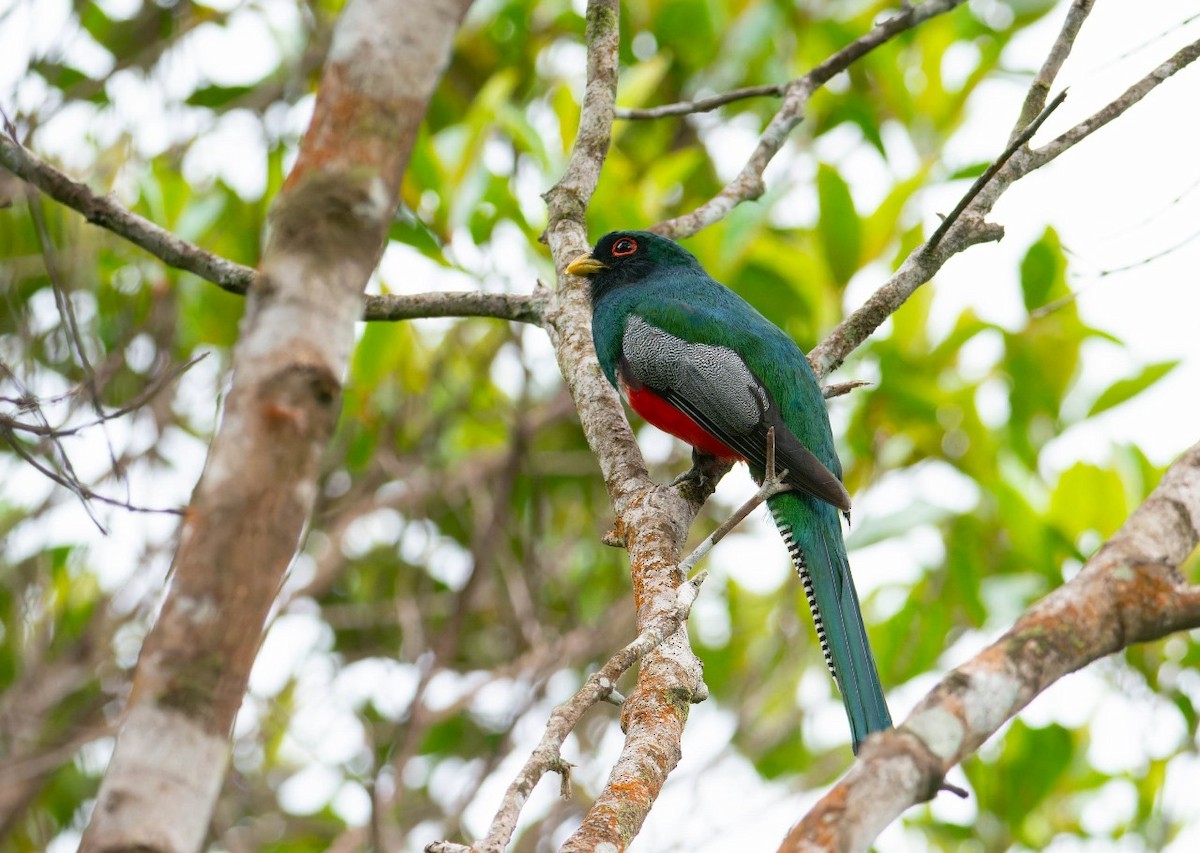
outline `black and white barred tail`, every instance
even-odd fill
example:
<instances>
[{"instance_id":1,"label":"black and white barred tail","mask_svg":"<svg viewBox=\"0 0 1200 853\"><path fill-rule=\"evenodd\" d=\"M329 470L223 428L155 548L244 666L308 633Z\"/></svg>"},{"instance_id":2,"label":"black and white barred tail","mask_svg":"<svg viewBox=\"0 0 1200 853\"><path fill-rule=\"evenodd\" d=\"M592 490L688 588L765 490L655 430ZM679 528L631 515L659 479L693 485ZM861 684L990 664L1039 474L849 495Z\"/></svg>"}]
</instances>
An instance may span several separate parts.
<instances>
[{"instance_id":1,"label":"black and white barred tail","mask_svg":"<svg viewBox=\"0 0 1200 853\"><path fill-rule=\"evenodd\" d=\"M838 675L821 612L817 603L812 578L807 565L804 552L796 541L791 525L776 510L772 509L773 517L790 554L792 561L803 587L815 626L817 636L827 668L837 682Z\"/></svg>"},{"instance_id":2,"label":"black and white barred tail","mask_svg":"<svg viewBox=\"0 0 1200 853\"><path fill-rule=\"evenodd\" d=\"M840 691L850 725L853 746L856 752L864 739L871 733L891 727L891 719L882 690L846 554L838 509L832 505L804 493L788 492L769 498L768 504L802 582L813 617L823 656Z\"/></svg>"}]
</instances>

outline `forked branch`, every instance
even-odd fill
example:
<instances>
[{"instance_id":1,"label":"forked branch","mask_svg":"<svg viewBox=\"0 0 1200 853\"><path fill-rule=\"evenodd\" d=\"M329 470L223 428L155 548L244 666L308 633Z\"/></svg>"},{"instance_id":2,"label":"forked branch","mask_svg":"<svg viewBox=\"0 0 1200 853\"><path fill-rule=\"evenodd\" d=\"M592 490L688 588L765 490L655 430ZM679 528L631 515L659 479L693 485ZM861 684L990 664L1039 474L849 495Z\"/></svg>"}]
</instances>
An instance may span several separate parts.
<instances>
[{"instance_id":1,"label":"forked branch","mask_svg":"<svg viewBox=\"0 0 1200 853\"><path fill-rule=\"evenodd\" d=\"M561 756L562 745L588 710L612 695L617 681L636 663L674 634L685 624L700 587L707 575L702 572L679 587L674 607L660 612L641 630L638 637L610 658L602 668L588 677L583 685L572 698L554 709L539 743L507 790L485 838L472 847L478 853L503 853L513 835L520 812L537 782L548 772L555 771L567 775L570 767Z\"/></svg>"},{"instance_id":2,"label":"forked branch","mask_svg":"<svg viewBox=\"0 0 1200 853\"><path fill-rule=\"evenodd\" d=\"M835 76L848 68L861 57L900 34L961 5L964 0L928 0L923 3L905 6L903 10L882 22L869 32L835 53L805 75L786 84L783 103L759 138L758 144L739 174L714 197L690 213L658 223L650 230L677 239L687 237L722 219L738 204L759 198L765 190L762 177L766 168L781 149L792 131L801 121L809 99L813 93Z\"/></svg>"}]
</instances>

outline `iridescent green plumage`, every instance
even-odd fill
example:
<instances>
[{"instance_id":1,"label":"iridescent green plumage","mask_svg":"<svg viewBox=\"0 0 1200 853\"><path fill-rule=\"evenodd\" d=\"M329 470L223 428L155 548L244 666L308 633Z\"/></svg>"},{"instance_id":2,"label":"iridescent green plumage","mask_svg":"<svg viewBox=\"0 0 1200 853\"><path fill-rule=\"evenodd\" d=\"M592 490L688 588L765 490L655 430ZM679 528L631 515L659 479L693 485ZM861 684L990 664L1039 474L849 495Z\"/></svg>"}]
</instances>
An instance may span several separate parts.
<instances>
[{"instance_id":1,"label":"iridescent green plumage","mask_svg":"<svg viewBox=\"0 0 1200 853\"><path fill-rule=\"evenodd\" d=\"M756 481L763 480L768 430L774 428L777 468L786 469L793 490L773 497L767 502L804 583L826 661L839 686L850 723L854 750L869 733L892 726L867 638L844 547L839 512L850 510L821 390L808 362L793 340L741 298L709 276L692 255L671 240L646 232L616 232L601 239L589 257L577 261L569 270L591 276L594 341L602 369L638 411L661 427L696 444L697 429L705 442L747 462Z\"/></svg>"}]
</instances>

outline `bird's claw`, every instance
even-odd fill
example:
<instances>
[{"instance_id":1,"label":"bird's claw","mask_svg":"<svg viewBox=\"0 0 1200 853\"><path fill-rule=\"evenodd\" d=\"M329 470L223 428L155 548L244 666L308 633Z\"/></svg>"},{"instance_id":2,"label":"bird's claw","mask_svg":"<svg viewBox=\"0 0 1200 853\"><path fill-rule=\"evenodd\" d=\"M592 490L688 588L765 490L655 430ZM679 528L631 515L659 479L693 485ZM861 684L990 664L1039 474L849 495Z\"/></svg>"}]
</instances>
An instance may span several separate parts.
<instances>
[{"instance_id":1,"label":"bird's claw","mask_svg":"<svg viewBox=\"0 0 1200 853\"><path fill-rule=\"evenodd\" d=\"M703 498L712 493L719 481L731 466L731 462L709 454L703 453L693 448L692 453L692 466L673 480L671 487L685 487L689 486L697 491Z\"/></svg>"},{"instance_id":2,"label":"bird's claw","mask_svg":"<svg viewBox=\"0 0 1200 853\"><path fill-rule=\"evenodd\" d=\"M685 484L692 484L697 488L704 488L706 482L709 478L702 470L694 466L677 476L670 484L673 487L678 487Z\"/></svg>"}]
</instances>

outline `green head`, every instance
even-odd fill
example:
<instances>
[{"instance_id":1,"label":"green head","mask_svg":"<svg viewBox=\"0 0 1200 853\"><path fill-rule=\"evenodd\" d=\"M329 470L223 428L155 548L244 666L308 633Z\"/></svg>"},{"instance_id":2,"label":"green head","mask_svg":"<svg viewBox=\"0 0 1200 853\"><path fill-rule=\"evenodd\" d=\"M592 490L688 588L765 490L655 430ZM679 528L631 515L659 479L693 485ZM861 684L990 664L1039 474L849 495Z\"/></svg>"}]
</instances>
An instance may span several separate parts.
<instances>
[{"instance_id":1,"label":"green head","mask_svg":"<svg viewBox=\"0 0 1200 853\"><path fill-rule=\"evenodd\" d=\"M705 274L697 259L679 244L665 237L646 231L620 231L607 234L598 241L591 253L577 257L566 268L567 273L589 277L590 291L593 306L607 293L617 288L638 284L655 275L664 272L689 272Z\"/></svg>"}]
</instances>

